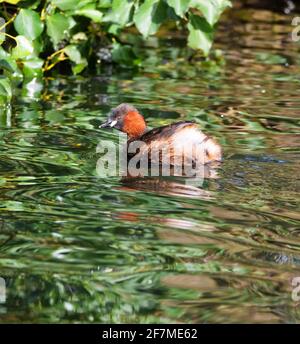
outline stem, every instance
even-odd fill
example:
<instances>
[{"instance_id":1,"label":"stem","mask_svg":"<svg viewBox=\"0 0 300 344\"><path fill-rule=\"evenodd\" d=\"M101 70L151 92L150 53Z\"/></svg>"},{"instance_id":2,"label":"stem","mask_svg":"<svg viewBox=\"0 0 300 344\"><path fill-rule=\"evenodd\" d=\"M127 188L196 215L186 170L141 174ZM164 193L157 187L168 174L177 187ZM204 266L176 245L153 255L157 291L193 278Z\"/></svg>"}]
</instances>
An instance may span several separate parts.
<instances>
[{"instance_id":1,"label":"stem","mask_svg":"<svg viewBox=\"0 0 300 344\"><path fill-rule=\"evenodd\" d=\"M64 48L61 49L55 52L49 56L48 56L44 66L43 69L44 72L49 70L53 68L56 64L67 59L68 59L64 54ZM59 54L61 54L61 56L59 56L57 61L53 62L50 64L49 64L52 59Z\"/></svg>"},{"instance_id":2,"label":"stem","mask_svg":"<svg viewBox=\"0 0 300 344\"><path fill-rule=\"evenodd\" d=\"M3 29L8 25L15 19L16 15L15 13L11 18L0 27L0 31Z\"/></svg>"},{"instance_id":3,"label":"stem","mask_svg":"<svg viewBox=\"0 0 300 344\"><path fill-rule=\"evenodd\" d=\"M61 49L55 52L46 58L49 60L50 60L55 56L60 53L63 53L64 52L64 48Z\"/></svg>"},{"instance_id":4,"label":"stem","mask_svg":"<svg viewBox=\"0 0 300 344\"><path fill-rule=\"evenodd\" d=\"M46 71L49 71L51 69L58 63L65 60L69 60L68 59L67 57L62 57L64 58L61 58L57 61L55 62L50 65L45 66L43 69L44 73Z\"/></svg>"},{"instance_id":5,"label":"stem","mask_svg":"<svg viewBox=\"0 0 300 344\"><path fill-rule=\"evenodd\" d=\"M4 33L0 33L0 35L4 35L12 39L18 44L18 43L15 37L14 37L9 34L2 32Z\"/></svg>"},{"instance_id":6,"label":"stem","mask_svg":"<svg viewBox=\"0 0 300 344\"><path fill-rule=\"evenodd\" d=\"M3 7L4 11L3 15L7 21L8 15L5 3L3 3Z\"/></svg>"}]
</instances>

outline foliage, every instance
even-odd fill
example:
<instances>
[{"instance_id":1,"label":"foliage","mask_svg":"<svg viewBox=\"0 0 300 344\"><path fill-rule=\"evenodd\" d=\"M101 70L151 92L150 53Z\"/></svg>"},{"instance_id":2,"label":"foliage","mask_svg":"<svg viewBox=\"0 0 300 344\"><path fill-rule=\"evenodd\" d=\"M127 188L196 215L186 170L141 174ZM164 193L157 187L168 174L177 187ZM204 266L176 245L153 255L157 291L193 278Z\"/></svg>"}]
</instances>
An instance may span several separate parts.
<instances>
[{"instance_id":1,"label":"foliage","mask_svg":"<svg viewBox=\"0 0 300 344\"><path fill-rule=\"evenodd\" d=\"M188 29L188 46L194 49L199 49L207 56L212 44L215 26L221 14L231 3L227 0L147 0L143 1L133 0L48 0L44 1L34 0L0 0L0 16L6 21L0 25L0 67L3 71L0 81L0 97L10 98L12 94L12 87L22 82L27 83L31 80L48 72L54 67L59 67L64 60L63 67L70 66L74 75L80 73L88 66L92 66L96 61L105 62L113 62L123 65L138 65L141 60L137 55L134 44L123 44L121 34L124 30L132 29L138 31L144 39L157 33L162 24L170 23L178 29Z\"/></svg>"}]
</instances>

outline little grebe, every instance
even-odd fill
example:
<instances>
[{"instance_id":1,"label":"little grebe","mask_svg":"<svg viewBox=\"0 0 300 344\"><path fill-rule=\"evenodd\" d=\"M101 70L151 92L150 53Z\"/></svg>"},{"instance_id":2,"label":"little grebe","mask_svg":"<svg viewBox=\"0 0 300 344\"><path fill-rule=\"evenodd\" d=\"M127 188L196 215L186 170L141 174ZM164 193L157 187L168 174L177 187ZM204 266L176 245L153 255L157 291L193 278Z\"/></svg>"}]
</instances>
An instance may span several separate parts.
<instances>
[{"instance_id":1,"label":"little grebe","mask_svg":"<svg viewBox=\"0 0 300 344\"><path fill-rule=\"evenodd\" d=\"M148 131L144 118L135 107L124 103L113 109L106 122L99 126L101 128L115 128L127 134L129 138L128 142L141 141L145 143L146 150L145 153L151 152L154 150L162 150L169 149L170 158L174 160L174 152L183 151L186 147L188 152L191 152L189 158L192 163L197 161L203 164L206 164L215 161L221 161L222 155L221 146L212 138L203 133L198 127L196 123L189 121L183 121L156 128ZM193 151L193 147L198 148Z\"/></svg>"}]
</instances>

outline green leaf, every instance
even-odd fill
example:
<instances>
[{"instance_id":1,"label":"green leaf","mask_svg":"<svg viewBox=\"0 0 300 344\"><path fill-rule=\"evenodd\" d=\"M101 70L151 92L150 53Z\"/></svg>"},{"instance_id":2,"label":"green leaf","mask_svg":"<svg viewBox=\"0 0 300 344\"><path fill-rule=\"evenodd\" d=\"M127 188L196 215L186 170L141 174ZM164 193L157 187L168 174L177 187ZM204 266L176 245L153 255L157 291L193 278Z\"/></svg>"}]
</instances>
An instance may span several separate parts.
<instances>
[{"instance_id":1,"label":"green leaf","mask_svg":"<svg viewBox=\"0 0 300 344\"><path fill-rule=\"evenodd\" d=\"M85 32L78 32L72 36L72 42L78 43L82 41L87 41L88 38Z\"/></svg>"},{"instance_id":2,"label":"green leaf","mask_svg":"<svg viewBox=\"0 0 300 344\"><path fill-rule=\"evenodd\" d=\"M24 36L20 35L16 37L15 37L17 44L12 50L12 57L15 59L23 59L33 54L34 50L33 43Z\"/></svg>"},{"instance_id":3,"label":"green leaf","mask_svg":"<svg viewBox=\"0 0 300 344\"><path fill-rule=\"evenodd\" d=\"M37 56L43 51L44 47L44 41L46 41L41 38L43 37L39 37L39 38L33 41L34 53Z\"/></svg>"},{"instance_id":4,"label":"green leaf","mask_svg":"<svg viewBox=\"0 0 300 344\"><path fill-rule=\"evenodd\" d=\"M62 10L63 11L71 10L75 10L78 6L80 1L78 0L52 0L51 3L55 6Z\"/></svg>"},{"instance_id":5,"label":"green leaf","mask_svg":"<svg viewBox=\"0 0 300 344\"><path fill-rule=\"evenodd\" d=\"M77 15L79 15L87 17L91 19L95 22L98 23L102 21L103 13L100 11L95 9L95 5L93 4L91 4L79 9L77 9L74 13Z\"/></svg>"},{"instance_id":6,"label":"green leaf","mask_svg":"<svg viewBox=\"0 0 300 344\"><path fill-rule=\"evenodd\" d=\"M100 2L99 0L98 7L101 8L110 8L111 6L111 0L101 0Z\"/></svg>"},{"instance_id":7,"label":"green leaf","mask_svg":"<svg viewBox=\"0 0 300 344\"><path fill-rule=\"evenodd\" d=\"M110 25L108 29L108 33L112 34L112 35L116 36L120 34L120 31L122 27L117 24L113 24L111 25Z\"/></svg>"},{"instance_id":8,"label":"green leaf","mask_svg":"<svg viewBox=\"0 0 300 344\"><path fill-rule=\"evenodd\" d=\"M32 79L38 77L42 77L42 68L44 61L41 59L37 58L33 58L28 60L23 61L23 73L26 79Z\"/></svg>"},{"instance_id":9,"label":"green leaf","mask_svg":"<svg viewBox=\"0 0 300 344\"><path fill-rule=\"evenodd\" d=\"M145 38L146 37L152 34L156 33L162 23L167 17L167 11L168 7L164 1L160 0L147 0L139 7L134 16L134 22L136 26Z\"/></svg>"},{"instance_id":10,"label":"green leaf","mask_svg":"<svg viewBox=\"0 0 300 344\"><path fill-rule=\"evenodd\" d=\"M124 66L134 66L140 64L140 60L138 59L131 46L127 45L123 45L118 43L114 43L112 53L112 57L113 61Z\"/></svg>"},{"instance_id":11,"label":"green leaf","mask_svg":"<svg viewBox=\"0 0 300 344\"><path fill-rule=\"evenodd\" d=\"M9 53L7 52L0 46L0 58L3 58L4 59L9 56Z\"/></svg>"},{"instance_id":12,"label":"green leaf","mask_svg":"<svg viewBox=\"0 0 300 344\"><path fill-rule=\"evenodd\" d=\"M228 0L191 0L190 7L199 9L209 24L212 26L217 22L220 16L225 9L227 7L231 7L231 2Z\"/></svg>"},{"instance_id":13,"label":"green leaf","mask_svg":"<svg viewBox=\"0 0 300 344\"><path fill-rule=\"evenodd\" d=\"M61 41L67 37L71 28L75 25L75 23L72 17L66 17L65 15L58 13L46 17L47 27L47 32L55 46Z\"/></svg>"},{"instance_id":14,"label":"green leaf","mask_svg":"<svg viewBox=\"0 0 300 344\"><path fill-rule=\"evenodd\" d=\"M82 56L77 46L75 45L68 45L64 50L65 54L68 55L69 59L76 64L72 66L72 70L75 75L76 74L80 73L87 65L87 61L86 58L82 57Z\"/></svg>"},{"instance_id":15,"label":"green leaf","mask_svg":"<svg viewBox=\"0 0 300 344\"><path fill-rule=\"evenodd\" d=\"M12 96L12 90L10 82L11 81L7 78L9 77L1 76L0 77L0 95L6 97L10 99Z\"/></svg>"},{"instance_id":16,"label":"green leaf","mask_svg":"<svg viewBox=\"0 0 300 344\"><path fill-rule=\"evenodd\" d=\"M6 68L3 70L10 74L8 74L10 78L13 82L17 83L21 82L23 78L23 74L22 73L18 67L16 60L1 47L0 48L0 57L1 61L3 61L8 68Z\"/></svg>"},{"instance_id":17,"label":"green leaf","mask_svg":"<svg viewBox=\"0 0 300 344\"><path fill-rule=\"evenodd\" d=\"M76 45L69 45L64 48L64 52L69 56L70 60L76 63L80 63L81 61L81 55Z\"/></svg>"},{"instance_id":18,"label":"green leaf","mask_svg":"<svg viewBox=\"0 0 300 344\"><path fill-rule=\"evenodd\" d=\"M14 22L14 26L19 35L22 35L31 40L33 40L40 36L43 30L44 26L44 25L40 18L38 13L30 9L21 9Z\"/></svg>"},{"instance_id":19,"label":"green leaf","mask_svg":"<svg viewBox=\"0 0 300 344\"><path fill-rule=\"evenodd\" d=\"M188 24L189 33L188 40L188 44L191 48L196 49L201 49L204 53L207 56L212 45L213 37L213 30L211 27L204 18L196 15L190 14L189 18L190 20Z\"/></svg>"},{"instance_id":20,"label":"green leaf","mask_svg":"<svg viewBox=\"0 0 300 344\"><path fill-rule=\"evenodd\" d=\"M76 75L80 73L86 68L87 64L88 63L80 63L78 64L77 64L73 66L72 67L72 71L74 75Z\"/></svg>"},{"instance_id":21,"label":"green leaf","mask_svg":"<svg viewBox=\"0 0 300 344\"><path fill-rule=\"evenodd\" d=\"M14 70L7 60L6 59L4 60L5 59L0 59L0 69L2 69L12 73L14 72Z\"/></svg>"},{"instance_id":22,"label":"green leaf","mask_svg":"<svg viewBox=\"0 0 300 344\"><path fill-rule=\"evenodd\" d=\"M0 3L4 2L15 5L16 4L20 2L21 1L23 0L1 0Z\"/></svg>"},{"instance_id":23,"label":"green leaf","mask_svg":"<svg viewBox=\"0 0 300 344\"><path fill-rule=\"evenodd\" d=\"M134 0L113 0L112 4L112 8L110 12L105 16L104 21L110 21L116 23L121 26L124 26L129 22L130 18L131 11L134 4Z\"/></svg>"},{"instance_id":24,"label":"green leaf","mask_svg":"<svg viewBox=\"0 0 300 344\"><path fill-rule=\"evenodd\" d=\"M183 17L187 10L188 10L191 0L167 0L168 5L173 8L175 12L178 16Z\"/></svg>"}]
</instances>

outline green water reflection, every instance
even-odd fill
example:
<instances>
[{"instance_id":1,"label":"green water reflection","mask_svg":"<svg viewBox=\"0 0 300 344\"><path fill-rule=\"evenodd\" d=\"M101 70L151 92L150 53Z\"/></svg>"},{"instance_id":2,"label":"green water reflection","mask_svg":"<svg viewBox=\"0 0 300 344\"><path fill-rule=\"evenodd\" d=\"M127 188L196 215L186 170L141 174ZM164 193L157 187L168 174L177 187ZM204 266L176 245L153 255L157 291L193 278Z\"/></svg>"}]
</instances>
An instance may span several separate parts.
<instances>
[{"instance_id":1,"label":"green water reflection","mask_svg":"<svg viewBox=\"0 0 300 344\"><path fill-rule=\"evenodd\" d=\"M220 34L216 46L223 49L224 56L209 63L187 62L179 38L175 48L167 41L161 41L159 59L150 48L144 68L139 71L106 70L93 77L63 78L48 80L40 98L27 92L17 96L11 108L1 109L0 126L0 276L6 279L8 301L0 306L1 322L220 322L300 322L300 306L291 298L292 278L300 275L299 200L299 76L299 45L288 40L289 16L271 15L260 24L254 25L237 15L231 18L237 23L230 29ZM125 184L117 177L102 179L96 176L96 147L100 140L117 140L117 133L99 130L98 125L105 117L110 108L122 102L132 102L144 113L150 126L157 126L178 120L194 120L208 132L217 137L224 147L225 158L217 178L208 178L201 189L187 188L177 181Z\"/></svg>"}]
</instances>

